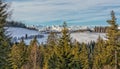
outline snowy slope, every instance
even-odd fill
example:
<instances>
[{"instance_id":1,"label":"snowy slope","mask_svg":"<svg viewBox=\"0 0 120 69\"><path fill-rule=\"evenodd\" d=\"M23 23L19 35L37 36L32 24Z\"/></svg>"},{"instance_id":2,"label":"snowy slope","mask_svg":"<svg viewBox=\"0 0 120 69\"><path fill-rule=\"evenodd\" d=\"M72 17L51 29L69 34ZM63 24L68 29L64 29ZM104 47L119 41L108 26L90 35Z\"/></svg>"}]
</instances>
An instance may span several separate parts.
<instances>
[{"instance_id":1,"label":"snowy slope","mask_svg":"<svg viewBox=\"0 0 120 69\"><path fill-rule=\"evenodd\" d=\"M25 34L31 35L35 35L40 34L38 31L26 29L24 28L11 27L8 27L7 30L11 35L13 37L20 37L25 36Z\"/></svg>"},{"instance_id":2,"label":"snowy slope","mask_svg":"<svg viewBox=\"0 0 120 69\"><path fill-rule=\"evenodd\" d=\"M26 29L24 28L10 27L8 28L7 29L7 30L10 35L13 39L17 38L17 40L11 40L14 42L19 42L21 40L18 40L18 38L25 37L26 33L28 36L35 35L40 35L38 34L44 35L44 38L40 38L38 39L39 43L46 42L47 38L47 35L43 34L40 33L40 32L33 30ZM28 44L29 44L32 39L25 39L25 43Z\"/></svg>"},{"instance_id":3,"label":"snowy slope","mask_svg":"<svg viewBox=\"0 0 120 69\"><path fill-rule=\"evenodd\" d=\"M91 41L96 41L97 40L99 36L105 40L105 33L95 33L85 32L81 33L82 32L78 33L72 33L71 36L72 38L80 42L84 42L87 43Z\"/></svg>"},{"instance_id":4,"label":"snowy slope","mask_svg":"<svg viewBox=\"0 0 120 69\"><path fill-rule=\"evenodd\" d=\"M13 38L19 38L25 36L27 33L28 36L32 35L36 35L41 34L45 36L42 38L38 38L38 42L40 43L44 42L42 43L46 43L46 42L48 35L49 34L43 34L37 31L33 30L26 29L24 28L20 28L10 27L6 30L8 31L9 31L9 32ZM91 40L96 41L99 35L100 36L104 39L105 39L105 33L97 33L83 32L84 33L78 32L80 33L73 33L72 32L71 37L73 40L77 40L79 42L83 42L87 43L91 41ZM29 44L32 39L26 39L25 42L27 44ZM21 40L17 40L18 42Z\"/></svg>"}]
</instances>

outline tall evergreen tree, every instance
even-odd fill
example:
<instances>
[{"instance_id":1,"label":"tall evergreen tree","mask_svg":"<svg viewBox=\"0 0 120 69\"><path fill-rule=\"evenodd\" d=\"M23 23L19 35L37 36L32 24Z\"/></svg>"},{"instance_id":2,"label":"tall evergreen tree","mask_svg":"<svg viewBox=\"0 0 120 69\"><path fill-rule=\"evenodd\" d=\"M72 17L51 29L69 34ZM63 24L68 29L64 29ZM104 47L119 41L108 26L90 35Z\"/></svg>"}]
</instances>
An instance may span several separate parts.
<instances>
[{"instance_id":1,"label":"tall evergreen tree","mask_svg":"<svg viewBox=\"0 0 120 69\"><path fill-rule=\"evenodd\" d=\"M95 43L96 42L92 41L91 42L87 44L88 57L89 67L89 69L93 69L93 56L94 58L93 53L94 55L94 49Z\"/></svg>"},{"instance_id":2,"label":"tall evergreen tree","mask_svg":"<svg viewBox=\"0 0 120 69\"><path fill-rule=\"evenodd\" d=\"M108 24L110 25L107 30L107 40L108 38L107 43L108 47L107 45L107 50L109 58L110 58L109 63L115 67L115 69L118 69L118 51L117 53L118 49L118 39L120 38L118 38L120 35L118 32L118 26L116 22L116 19L114 11L111 11L111 17L112 19L111 20L107 20Z\"/></svg>"},{"instance_id":3,"label":"tall evergreen tree","mask_svg":"<svg viewBox=\"0 0 120 69\"><path fill-rule=\"evenodd\" d=\"M39 50L37 38L36 37L30 42L30 46L28 48L28 69L40 69L40 50Z\"/></svg>"},{"instance_id":4,"label":"tall evergreen tree","mask_svg":"<svg viewBox=\"0 0 120 69\"><path fill-rule=\"evenodd\" d=\"M84 68L80 57L81 57L81 55L82 45L78 42L75 40L75 42L73 42L72 51L73 56L74 54L74 59L73 60L75 61L73 67L75 69L83 69Z\"/></svg>"},{"instance_id":5,"label":"tall evergreen tree","mask_svg":"<svg viewBox=\"0 0 120 69\"><path fill-rule=\"evenodd\" d=\"M40 65L40 69L44 69L44 61L45 53L45 49L44 45L41 44L39 47L40 56L39 59Z\"/></svg>"},{"instance_id":6,"label":"tall evergreen tree","mask_svg":"<svg viewBox=\"0 0 120 69\"><path fill-rule=\"evenodd\" d=\"M59 43L59 45L63 47L64 48L65 47L70 47L71 45L71 40L70 33L67 27L67 23L65 22L64 21L62 32L61 30L61 35ZM66 48L66 49L67 49L68 48Z\"/></svg>"},{"instance_id":7,"label":"tall evergreen tree","mask_svg":"<svg viewBox=\"0 0 120 69\"><path fill-rule=\"evenodd\" d=\"M9 69L9 63L10 65L8 58L9 60L9 55L8 55L10 52L10 46L11 48L10 43L10 38L9 37L5 35L5 31L4 26L8 17L9 13L8 12L8 4L6 3L2 0L0 0L0 69Z\"/></svg>"},{"instance_id":8,"label":"tall evergreen tree","mask_svg":"<svg viewBox=\"0 0 120 69\"><path fill-rule=\"evenodd\" d=\"M52 55L53 55L55 49L58 44L58 38L57 33L53 32L51 32L48 37L47 42L47 46L46 51L49 53L45 53L49 55L47 56L48 58Z\"/></svg>"},{"instance_id":9,"label":"tall evergreen tree","mask_svg":"<svg viewBox=\"0 0 120 69\"><path fill-rule=\"evenodd\" d=\"M54 45L58 44L58 38L57 33L53 32L50 32L50 33L47 40L47 46L54 47Z\"/></svg>"},{"instance_id":10,"label":"tall evergreen tree","mask_svg":"<svg viewBox=\"0 0 120 69\"><path fill-rule=\"evenodd\" d=\"M65 24L64 22L62 33L60 37L59 45L57 47L55 51L53 56L51 57L49 62L50 66L48 67L53 67L53 69L72 69L74 61L73 62L74 55L70 52L72 52L71 48L72 50L71 45L70 37L69 30L67 28L66 22ZM54 64L55 67L54 67L50 64Z\"/></svg>"},{"instance_id":11,"label":"tall evergreen tree","mask_svg":"<svg viewBox=\"0 0 120 69\"><path fill-rule=\"evenodd\" d=\"M47 44L46 43L47 46L44 51L44 57L45 55L44 60L44 67L42 68L47 69L49 65L48 61L49 63L50 57L54 56L54 51L56 47L58 44L58 37L56 33L54 32L52 32L48 35ZM56 67L51 64L53 63L51 62L50 66L52 66L54 67L49 67L51 68Z\"/></svg>"},{"instance_id":12,"label":"tall evergreen tree","mask_svg":"<svg viewBox=\"0 0 120 69\"><path fill-rule=\"evenodd\" d=\"M18 44L14 44L12 47L10 55L12 57L10 59L12 63L12 68L15 69L23 69L24 65L25 63L26 65L27 57L27 51L26 46L23 40Z\"/></svg>"},{"instance_id":13,"label":"tall evergreen tree","mask_svg":"<svg viewBox=\"0 0 120 69\"><path fill-rule=\"evenodd\" d=\"M80 53L80 55L79 55L81 63L82 63L83 69L90 69L89 63L90 65L88 56L89 54L88 55L87 45L84 43L82 43L82 47Z\"/></svg>"},{"instance_id":14,"label":"tall evergreen tree","mask_svg":"<svg viewBox=\"0 0 120 69\"><path fill-rule=\"evenodd\" d=\"M93 68L98 69L103 69L105 62L104 62L106 58L105 59L105 54L104 54L106 50L105 46L106 48L105 43L105 41L99 36L97 41L95 45L93 59L94 57L93 62Z\"/></svg>"}]
</instances>

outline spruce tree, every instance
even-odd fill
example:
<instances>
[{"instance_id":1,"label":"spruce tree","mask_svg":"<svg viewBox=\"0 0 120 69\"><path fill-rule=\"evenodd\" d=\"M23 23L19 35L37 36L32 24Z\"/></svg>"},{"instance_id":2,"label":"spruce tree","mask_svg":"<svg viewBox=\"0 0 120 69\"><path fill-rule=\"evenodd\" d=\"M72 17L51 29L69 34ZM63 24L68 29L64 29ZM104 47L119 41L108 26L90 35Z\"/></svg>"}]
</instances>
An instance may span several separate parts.
<instances>
[{"instance_id":1,"label":"spruce tree","mask_svg":"<svg viewBox=\"0 0 120 69\"><path fill-rule=\"evenodd\" d=\"M111 11L111 20L107 20L108 24L110 25L107 30L107 35L106 35L108 40L107 41L107 49L108 55L107 53L108 57L109 59L110 57L109 61L109 65L113 65L115 69L119 69L117 68L118 66L118 48L119 50L118 46L119 48L118 43L119 37L120 35L118 31L118 26L116 22L116 19L114 11Z\"/></svg>"},{"instance_id":2,"label":"spruce tree","mask_svg":"<svg viewBox=\"0 0 120 69\"><path fill-rule=\"evenodd\" d=\"M74 56L73 54L71 54L71 38L70 38L70 33L67 27L67 25L65 21L63 25L63 30L62 30L62 33L60 38L60 41L59 42L58 52L57 53L59 55L58 58L59 58L59 65L61 65L59 66L60 69L62 68L62 69L69 69L73 67L69 67L72 66L72 60ZM69 66L69 65L71 65Z\"/></svg>"},{"instance_id":3,"label":"spruce tree","mask_svg":"<svg viewBox=\"0 0 120 69\"><path fill-rule=\"evenodd\" d=\"M9 14L8 11L8 4L4 2L2 1L4 0L0 0L0 69L9 69L9 64L10 66L9 60L10 46L11 48L10 43L10 38L9 37L5 35L6 31L4 28L5 24Z\"/></svg>"},{"instance_id":4,"label":"spruce tree","mask_svg":"<svg viewBox=\"0 0 120 69\"><path fill-rule=\"evenodd\" d=\"M31 69L40 69L40 56L41 58L40 51L38 45L39 45L36 37L30 42L30 46L28 48L28 68Z\"/></svg>"},{"instance_id":5,"label":"spruce tree","mask_svg":"<svg viewBox=\"0 0 120 69\"><path fill-rule=\"evenodd\" d=\"M58 44L57 49L54 53L53 57L49 58L52 59L54 59L52 62L52 60L48 63L54 62L53 61L56 61L53 63L51 64L56 64L55 67L57 67L53 69L72 69L75 61L72 59L74 59L74 55L72 54L71 41L71 40L68 28L67 27L66 23L64 23L62 33L60 37L59 46Z\"/></svg>"},{"instance_id":6,"label":"spruce tree","mask_svg":"<svg viewBox=\"0 0 120 69\"><path fill-rule=\"evenodd\" d=\"M47 46L44 51L44 57L45 55L44 60L44 67L42 68L47 69L48 67L51 68L55 67L51 64L53 64L52 61L50 61L50 56L51 57L55 56L54 55L54 52L56 47L58 44L58 37L56 33L54 32L50 32L50 34L48 36L47 42L46 46ZM50 62L52 63L49 64L49 62ZM50 65L51 67L48 66ZM54 67L52 67L52 66L53 66Z\"/></svg>"},{"instance_id":7,"label":"spruce tree","mask_svg":"<svg viewBox=\"0 0 120 69\"><path fill-rule=\"evenodd\" d=\"M80 57L80 60L82 64L83 69L89 69L90 68L89 65L89 61L88 57L89 53L88 55L87 45L84 43L81 44L82 46L79 57Z\"/></svg>"},{"instance_id":8,"label":"spruce tree","mask_svg":"<svg viewBox=\"0 0 120 69\"><path fill-rule=\"evenodd\" d=\"M104 53L105 53L106 50L105 45L105 41L99 36L95 45L93 59L94 57L93 62L93 68L98 69L103 69L105 62L104 62L106 58Z\"/></svg>"},{"instance_id":9,"label":"spruce tree","mask_svg":"<svg viewBox=\"0 0 120 69\"><path fill-rule=\"evenodd\" d=\"M72 54L74 55L74 59L73 60L75 61L73 67L75 69L83 69L84 68L83 65L84 62L82 62L80 57L83 57L81 55L82 45L83 44L81 44L75 40L73 43L72 50Z\"/></svg>"},{"instance_id":10,"label":"spruce tree","mask_svg":"<svg viewBox=\"0 0 120 69\"><path fill-rule=\"evenodd\" d=\"M53 32L51 32L48 37L47 42L47 46L46 51L49 52L45 54L49 56L47 56L48 58L48 60L50 56L53 55L55 49L58 44L58 38L57 33Z\"/></svg>"},{"instance_id":11,"label":"spruce tree","mask_svg":"<svg viewBox=\"0 0 120 69\"><path fill-rule=\"evenodd\" d=\"M25 63L26 65L27 57L27 51L26 46L23 40L21 40L21 42L17 44L14 44L12 47L10 55L12 57L10 59L12 64L12 68L15 69L23 69L24 65Z\"/></svg>"},{"instance_id":12,"label":"spruce tree","mask_svg":"<svg viewBox=\"0 0 120 69\"><path fill-rule=\"evenodd\" d=\"M70 47L71 45L71 40L70 33L67 27L67 23L65 22L64 22L62 31L61 32L61 36L59 41L59 45L63 47L63 48L66 47Z\"/></svg>"},{"instance_id":13,"label":"spruce tree","mask_svg":"<svg viewBox=\"0 0 120 69\"><path fill-rule=\"evenodd\" d=\"M89 69L93 69L93 56L94 58L93 53L94 55L94 49L95 43L96 42L92 41L91 42L87 44L88 57L89 67Z\"/></svg>"},{"instance_id":14,"label":"spruce tree","mask_svg":"<svg viewBox=\"0 0 120 69\"><path fill-rule=\"evenodd\" d=\"M57 33L53 32L49 32L51 33L48 35L47 44L47 46L54 47L54 45L58 44L58 42L57 38L58 40Z\"/></svg>"},{"instance_id":15,"label":"spruce tree","mask_svg":"<svg viewBox=\"0 0 120 69\"><path fill-rule=\"evenodd\" d=\"M40 65L40 69L45 69L43 68L44 64L44 58L45 50L44 45L41 44L39 47L39 55L40 53L39 59Z\"/></svg>"}]
</instances>

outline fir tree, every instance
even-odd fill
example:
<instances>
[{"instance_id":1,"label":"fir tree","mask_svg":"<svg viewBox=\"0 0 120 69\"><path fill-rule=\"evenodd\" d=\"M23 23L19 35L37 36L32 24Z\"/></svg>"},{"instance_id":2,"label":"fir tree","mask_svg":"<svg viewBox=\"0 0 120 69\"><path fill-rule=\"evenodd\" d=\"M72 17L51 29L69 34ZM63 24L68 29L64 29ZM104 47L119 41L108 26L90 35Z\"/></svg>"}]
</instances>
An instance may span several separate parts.
<instances>
[{"instance_id":1,"label":"fir tree","mask_svg":"<svg viewBox=\"0 0 120 69\"><path fill-rule=\"evenodd\" d=\"M76 40L73 42L72 51L73 56L74 54L74 59L73 60L75 61L73 67L75 69L83 69L84 68L82 63L84 62L82 62L80 57L83 57L81 55L82 45L78 42Z\"/></svg>"},{"instance_id":2,"label":"fir tree","mask_svg":"<svg viewBox=\"0 0 120 69\"><path fill-rule=\"evenodd\" d=\"M110 25L107 30L107 40L108 38L107 43L107 49L108 55L107 53L108 58L110 58L108 63L111 65L112 65L116 68L114 69L119 69L117 68L118 66L118 51L117 53L118 49L118 40L120 35L118 31L118 26L116 22L116 19L114 11L111 11L111 17L112 19L111 20L107 20L108 24Z\"/></svg>"},{"instance_id":3,"label":"fir tree","mask_svg":"<svg viewBox=\"0 0 120 69\"><path fill-rule=\"evenodd\" d=\"M11 48L10 43L10 38L9 37L5 35L6 31L4 28L5 24L9 14L8 11L8 4L4 2L2 1L4 0L0 0L0 69L9 69L9 64L10 66L9 60L10 46Z\"/></svg>"},{"instance_id":4,"label":"fir tree","mask_svg":"<svg viewBox=\"0 0 120 69\"><path fill-rule=\"evenodd\" d=\"M57 67L53 69L72 69L75 62L73 59L74 59L74 54L73 56L72 52L71 48L72 50L71 45L71 41L69 31L67 28L66 22L65 24L64 22L62 33L60 38L59 45L58 44L57 49L54 54L50 59L51 59L49 63L51 64L52 61L52 64L56 64L55 67ZM52 67L51 65L50 67ZM52 60L53 59L55 60Z\"/></svg>"},{"instance_id":5,"label":"fir tree","mask_svg":"<svg viewBox=\"0 0 120 69\"><path fill-rule=\"evenodd\" d=\"M40 56L40 51L38 47L38 44L36 36L30 43L30 46L28 48L28 68L31 69L40 69L40 58L41 54Z\"/></svg>"},{"instance_id":6,"label":"fir tree","mask_svg":"<svg viewBox=\"0 0 120 69\"><path fill-rule=\"evenodd\" d=\"M89 69L90 68L89 65L89 61L88 57L89 53L88 55L87 45L84 43L82 43L82 46L79 57L80 57L80 60L82 64L83 69Z\"/></svg>"},{"instance_id":7,"label":"fir tree","mask_svg":"<svg viewBox=\"0 0 120 69\"><path fill-rule=\"evenodd\" d=\"M48 66L50 65L51 66L52 65L52 61L51 64L48 63L50 59L50 57L53 57L54 55L53 56L54 52L54 51L58 43L58 38L56 33L55 32L51 32L48 37L47 42L47 46L44 51L44 57L45 55L44 60L44 69L47 69L49 67L49 68L53 68L55 66L51 67Z\"/></svg>"},{"instance_id":8,"label":"fir tree","mask_svg":"<svg viewBox=\"0 0 120 69\"><path fill-rule=\"evenodd\" d=\"M71 46L71 42L70 33L67 27L67 25L65 21L63 25L63 30L61 31L62 33L60 38L59 45L63 47L63 48L66 47L70 47Z\"/></svg>"},{"instance_id":9,"label":"fir tree","mask_svg":"<svg viewBox=\"0 0 120 69\"><path fill-rule=\"evenodd\" d=\"M93 59L94 57L93 61L93 65L94 67L92 68L99 69L103 69L105 62L104 62L106 58L105 59L105 54L104 54L106 50L105 47L105 42L99 35L99 37L95 45L94 52L94 54Z\"/></svg>"},{"instance_id":10,"label":"fir tree","mask_svg":"<svg viewBox=\"0 0 120 69\"><path fill-rule=\"evenodd\" d=\"M57 33L53 32L50 32L50 33L47 40L47 46L54 47L54 45L58 44L58 42L57 38L58 40Z\"/></svg>"},{"instance_id":11,"label":"fir tree","mask_svg":"<svg viewBox=\"0 0 120 69\"><path fill-rule=\"evenodd\" d=\"M12 57L10 59L12 63L12 68L15 69L23 69L24 64L26 64L27 59L27 55L26 51L27 53L26 46L23 40L18 44L14 44L12 47L10 55Z\"/></svg>"},{"instance_id":12,"label":"fir tree","mask_svg":"<svg viewBox=\"0 0 120 69\"><path fill-rule=\"evenodd\" d=\"M40 65L40 69L43 69L44 63L44 53L45 55L44 50L45 50L44 45L41 44L39 47L39 55L40 53L39 59Z\"/></svg>"}]
</instances>

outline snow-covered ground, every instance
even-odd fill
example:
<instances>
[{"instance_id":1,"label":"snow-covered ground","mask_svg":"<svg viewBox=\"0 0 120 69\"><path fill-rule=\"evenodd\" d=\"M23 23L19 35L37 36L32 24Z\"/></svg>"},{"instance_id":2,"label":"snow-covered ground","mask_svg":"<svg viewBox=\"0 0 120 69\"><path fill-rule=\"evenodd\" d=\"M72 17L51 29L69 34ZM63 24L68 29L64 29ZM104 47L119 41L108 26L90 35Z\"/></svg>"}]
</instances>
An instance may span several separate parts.
<instances>
[{"instance_id":1,"label":"snow-covered ground","mask_svg":"<svg viewBox=\"0 0 120 69\"><path fill-rule=\"evenodd\" d=\"M20 37L25 36L25 34L33 35L37 35L40 34L38 31L26 29L24 28L11 27L8 27L7 30L11 35L13 37Z\"/></svg>"},{"instance_id":2,"label":"snow-covered ground","mask_svg":"<svg viewBox=\"0 0 120 69\"><path fill-rule=\"evenodd\" d=\"M25 37L26 33L28 36L33 35L40 35L38 34L43 35L45 36L42 38L38 38L38 42L41 43L45 43L47 39L48 35L49 34L43 34L38 31L26 29L24 28L20 28L10 27L6 30L10 33L8 34L11 34L11 37L16 38L18 38ZM78 32L80 33L72 33L71 36L74 41L74 39L77 40L79 42L85 42L86 43L92 41L90 40L95 41L96 41L99 35L100 36L104 39L105 39L105 33L97 33L83 32L84 33ZM28 44L29 44L32 39L25 39L25 43ZM15 40L19 42L21 40Z\"/></svg>"},{"instance_id":3,"label":"snow-covered ground","mask_svg":"<svg viewBox=\"0 0 120 69\"><path fill-rule=\"evenodd\" d=\"M7 28L8 35L9 33L12 38L12 41L14 42L18 42L21 41L17 39L20 39L18 38L25 37L27 33L27 36L37 35L44 35L44 38L40 38L38 39L39 43L45 42L43 43L45 43L47 39L47 35L45 34L41 34L40 32L33 30L26 29L24 28L11 27ZM25 43L28 44L29 44L32 39L25 39Z\"/></svg>"},{"instance_id":4,"label":"snow-covered ground","mask_svg":"<svg viewBox=\"0 0 120 69\"><path fill-rule=\"evenodd\" d=\"M87 43L91 41L96 41L97 40L99 36L105 40L106 38L104 37L106 37L105 33L94 33L88 32L80 33L82 32L78 33L72 33L71 36L72 38L80 42L84 42Z\"/></svg>"}]
</instances>

